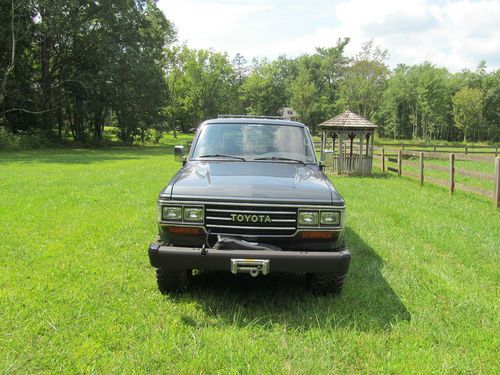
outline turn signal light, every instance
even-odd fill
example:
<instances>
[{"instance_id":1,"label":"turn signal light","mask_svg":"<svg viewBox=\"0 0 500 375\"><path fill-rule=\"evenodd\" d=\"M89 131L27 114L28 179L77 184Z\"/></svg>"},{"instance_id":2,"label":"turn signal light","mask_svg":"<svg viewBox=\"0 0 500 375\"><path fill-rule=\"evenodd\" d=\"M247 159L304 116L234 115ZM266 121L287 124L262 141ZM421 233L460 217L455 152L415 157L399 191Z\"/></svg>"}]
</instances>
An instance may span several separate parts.
<instances>
[{"instance_id":1,"label":"turn signal light","mask_svg":"<svg viewBox=\"0 0 500 375\"><path fill-rule=\"evenodd\" d=\"M201 228L191 227L177 227L173 226L175 227L167 227L165 228L167 232L172 234L181 235L198 236L203 234L203 230Z\"/></svg>"},{"instance_id":2,"label":"turn signal light","mask_svg":"<svg viewBox=\"0 0 500 375\"><path fill-rule=\"evenodd\" d=\"M300 237L304 239L330 239L334 237L335 233L336 232L326 231L302 231L304 232L300 232Z\"/></svg>"}]
</instances>

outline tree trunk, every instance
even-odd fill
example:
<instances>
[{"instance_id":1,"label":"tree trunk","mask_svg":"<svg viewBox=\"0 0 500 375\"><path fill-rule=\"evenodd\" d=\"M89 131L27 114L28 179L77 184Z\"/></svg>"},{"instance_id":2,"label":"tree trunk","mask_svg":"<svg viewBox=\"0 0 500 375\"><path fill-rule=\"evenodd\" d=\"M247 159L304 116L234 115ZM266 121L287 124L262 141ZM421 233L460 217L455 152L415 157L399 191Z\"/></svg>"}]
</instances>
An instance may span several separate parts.
<instances>
[{"instance_id":1,"label":"tree trunk","mask_svg":"<svg viewBox=\"0 0 500 375\"><path fill-rule=\"evenodd\" d=\"M64 123L63 122L62 109L59 107L57 111L58 132L58 139L60 143L62 140L62 131Z\"/></svg>"},{"instance_id":2,"label":"tree trunk","mask_svg":"<svg viewBox=\"0 0 500 375\"><path fill-rule=\"evenodd\" d=\"M5 70L1 85L0 86L0 109L2 106L5 98L7 86L7 83L9 76L14 68L15 62L16 44L15 21L15 13L14 0L12 0L11 3L11 49L10 62Z\"/></svg>"},{"instance_id":3,"label":"tree trunk","mask_svg":"<svg viewBox=\"0 0 500 375\"><path fill-rule=\"evenodd\" d=\"M75 137L75 141L80 141L80 142L84 141L85 136L84 129L84 117L83 113L82 104L80 100L76 98L75 100L74 117Z\"/></svg>"},{"instance_id":4,"label":"tree trunk","mask_svg":"<svg viewBox=\"0 0 500 375\"><path fill-rule=\"evenodd\" d=\"M68 120L72 137L74 138L72 139L76 139L76 135L74 121L74 116L72 111L70 107L69 107L67 111L68 115Z\"/></svg>"},{"instance_id":5,"label":"tree trunk","mask_svg":"<svg viewBox=\"0 0 500 375\"><path fill-rule=\"evenodd\" d=\"M50 68L50 63L51 41L49 36L45 35L42 39L41 46L41 84L42 92L43 120L43 125L45 132L50 134L53 120L52 111L52 80Z\"/></svg>"},{"instance_id":6,"label":"tree trunk","mask_svg":"<svg viewBox=\"0 0 500 375\"><path fill-rule=\"evenodd\" d=\"M94 112L93 125L93 135L95 140L100 140L102 139L103 127L102 122L103 124L104 114L103 110L99 109Z\"/></svg>"}]
</instances>

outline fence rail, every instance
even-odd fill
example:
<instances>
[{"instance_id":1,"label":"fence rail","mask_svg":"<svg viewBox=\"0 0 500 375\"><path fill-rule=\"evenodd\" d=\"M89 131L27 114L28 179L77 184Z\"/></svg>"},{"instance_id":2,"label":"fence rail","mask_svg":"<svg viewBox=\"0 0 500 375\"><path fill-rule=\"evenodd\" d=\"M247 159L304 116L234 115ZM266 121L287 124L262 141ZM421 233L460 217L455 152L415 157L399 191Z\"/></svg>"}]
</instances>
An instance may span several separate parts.
<instances>
[{"instance_id":1,"label":"fence rail","mask_svg":"<svg viewBox=\"0 0 500 375\"><path fill-rule=\"evenodd\" d=\"M451 148L455 152L459 153L462 149L464 154L494 154L496 158L500 152L500 146L486 146L464 145L452 145L448 146L444 145L440 146L429 145L415 144L400 144L380 143L376 145L376 149L384 148L403 149L401 150L418 151L416 152L422 151L424 152L432 150L432 152L449 154ZM483 151L487 149L491 151Z\"/></svg>"},{"instance_id":2,"label":"fence rail","mask_svg":"<svg viewBox=\"0 0 500 375\"><path fill-rule=\"evenodd\" d=\"M417 156L415 152L399 149L397 154L386 154L383 147L378 154L373 155L380 158L382 171L395 173L419 180L422 186L424 181L443 186L448 188L452 195L456 189L492 198L494 207L500 207L500 157L484 159L478 160L481 161L494 161L495 166L495 170L494 174L489 174L477 171L459 168L455 168L455 161L471 160L470 155L463 155L452 153L448 153L449 166L445 166L426 164L425 159L433 160L438 159L444 160L441 153L440 157L436 157L434 152L426 152L420 151ZM492 191L483 188L456 182L456 175L489 180L494 182L494 190ZM424 174L426 170L431 170L448 173L449 181ZM404 165L419 169L418 174L408 170L404 169ZM403 158L406 156L413 157L419 157L419 162ZM474 161L478 161L477 159L471 159Z\"/></svg>"},{"instance_id":3,"label":"fence rail","mask_svg":"<svg viewBox=\"0 0 500 375\"><path fill-rule=\"evenodd\" d=\"M440 145L410 144L401 144L379 143L374 146L374 150L380 150L381 148L390 149L401 149L406 151L425 152L431 152L448 154L452 149L454 153L474 154L488 154L498 156L500 153L500 145L488 146L464 145L452 145L448 146L444 145ZM333 145L330 138L325 143L326 149L331 149ZM316 150L321 148L321 141L313 141Z\"/></svg>"},{"instance_id":4,"label":"fence rail","mask_svg":"<svg viewBox=\"0 0 500 375\"><path fill-rule=\"evenodd\" d=\"M478 155L478 154L471 155L471 154L456 153L456 159L462 161L475 161L486 162L490 161L494 162L495 156L491 154L490 155L482 154ZM448 159L449 152L447 153L441 152L425 151L418 151L420 152L410 150L404 150L404 155L418 157L421 152L425 153L426 158L439 159L445 160Z\"/></svg>"}]
</instances>

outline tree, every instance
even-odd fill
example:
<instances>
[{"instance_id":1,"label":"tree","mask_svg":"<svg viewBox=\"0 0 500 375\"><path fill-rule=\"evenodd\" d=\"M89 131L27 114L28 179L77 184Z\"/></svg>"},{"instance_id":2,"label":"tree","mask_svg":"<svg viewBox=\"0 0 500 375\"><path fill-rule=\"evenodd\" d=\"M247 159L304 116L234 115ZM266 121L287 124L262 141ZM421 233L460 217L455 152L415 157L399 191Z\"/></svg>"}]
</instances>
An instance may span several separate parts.
<instances>
[{"instance_id":1,"label":"tree","mask_svg":"<svg viewBox=\"0 0 500 375\"><path fill-rule=\"evenodd\" d=\"M62 141L63 133L68 132L79 142L91 137L97 140L102 138L104 123L108 113L114 113L124 141L130 142L135 134L144 139L147 129L156 126L163 121L163 106L166 99L166 85L163 72L165 48L173 39L175 32L172 26L153 0L119 0L112 2L67 0L21 0L16 2L0 2L0 43L9 47L0 49L0 95L7 125L13 132L29 129L38 129L51 138L57 125L58 138ZM21 114L34 116L28 122Z\"/></svg>"},{"instance_id":2,"label":"tree","mask_svg":"<svg viewBox=\"0 0 500 375\"><path fill-rule=\"evenodd\" d=\"M389 69L385 64L388 55L388 51L382 49L378 46L374 46L373 39L363 45L361 52L356 55L346 72L344 80L341 85L341 98L345 103L346 107L366 118L373 118L375 113L379 106L379 102L385 87L389 73Z\"/></svg>"},{"instance_id":3,"label":"tree","mask_svg":"<svg viewBox=\"0 0 500 375\"><path fill-rule=\"evenodd\" d=\"M494 71L484 77L483 82L483 89L485 94L484 99L483 121L484 129L481 139L500 142L500 69L495 71Z\"/></svg>"},{"instance_id":4,"label":"tree","mask_svg":"<svg viewBox=\"0 0 500 375\"><path fill-rule=\"evenodd\" d=\"M253 60L253 69L240 88L240 98L247 113L254 115L278 115L280 109L288 104L289 98L289 94L287 89L289 76L288 71L289 66L288 61L283 57L281 57L271 63L266 60Z\"/></svg>"},{"instance_id":5,"label":"tree","mask_svg":"<svg viewBox=\"0 0 500 375\"><path fill-rule=\"evenodd\" d=\"M453 117L456 127L462 130L464 135L463 141L467 143L467 136L470 130L479 125L481 121L484 103L484 94L480 89L472 88L465 86L456 93L453 97Z\"/></svg>"},{"instance_id":6,"label":"tree","mask_svg":"<svg viewBox=\"0 0 500 375\"><path fill-rule=\"evenodd\" d=\"M237 53L231 62L236 75L237 85L241 85L248 74L248 70L247 61L244 56L239 53Z\"/></svg>"},{"instance_id":7,"label":"tree","mask_svg":"<svg viewBox=\"0 0 500 375\"><path fill-rule=\"evenodd\" d=\"M14 68L16 59L16 54L17 34L15 18L16 16L16 8L13 0L12 0L10 6L10 20L9 24L10 28L10 46L9 50L10 56L7 57L7 61L0 84L0 109L4 101L7 84L9 77Z\"/></svg>"},{"instance_id":8,"label":"tree","mask_svg":"<svg viewBox=\"0 0 500 375\"><path fill-rule=\"evenodd\" d=\"M380 130L382 134L391 134L396 138L416 138L431 139L435 138L450 139L452 134L451 115L451 94L453 90L449 73L446 69L437 67L427 62L422 64L412 66L400 65L396 68L387 82L387 87L381 95L381 101L378 112L375 113L375 117L382 126Z\"/></svg>"},{"instance_id":9,"label":"tree","mask_svg":"<svg viewBox=\"0 0 500 375\"><path fill-rule=\"evenodd\" d=\"M174 128L178 126L183 131L196 126L203 120L215 117L219 114L232 112L237 105L238 99L235 72L226 54L217 53L210 50L193 50L183 45L182 49L178 49L173 62L174 55L170 53L167 75L170 93L166 109L173 123L171 124Z\"/></svg>"},{"instance_id":10,"label":"tree","mask_svg":"<svg viewBox=\"0 0 500 375\"><path fill-rule=\"evenodd\" d=\"M341 39L339 38L335 46L326 48L318 47L316 49L316 53L320 60L321 68L320 66L323 81L322 84L322 90L327 94L328 98L332 103L336 101L339 93L338 90L346 69L348 60L344 55L344 50L350 40L349 38L345 38Z\"/></svg>"},{"instance_id":11,"label":"tree","mask_svg":"<svg viewBox=\"0 0 500 375\"><path fill-rule=\"evenodd\" d=\"M314 105L318 98L318 94L317 89L313 82L309 69L303 64L301 64L296 79L292 82L291 89L291 105L298 113L300 115L301 121L310 126L315 127L314 119L313 115L314 111Z\"/></svg>"}]
</instances>

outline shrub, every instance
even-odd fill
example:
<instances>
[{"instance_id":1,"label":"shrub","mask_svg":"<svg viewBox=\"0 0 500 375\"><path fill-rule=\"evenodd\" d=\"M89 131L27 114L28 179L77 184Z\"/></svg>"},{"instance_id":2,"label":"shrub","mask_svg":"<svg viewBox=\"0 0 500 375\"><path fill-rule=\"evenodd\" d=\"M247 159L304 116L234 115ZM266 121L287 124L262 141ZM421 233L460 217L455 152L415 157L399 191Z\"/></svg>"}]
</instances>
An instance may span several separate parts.
<instances>
[{"instance_id":1,"label":"shrub","mask_svg":"<svg viewBox=\"0 0 500 375\"><path fill-rule=\"evenodd\" d=\"M53 147L55 144L45 134L38 130L32 130L24 132L19 132L15 134L8 129L4 127L0 127L0 150L13 150L36 149L48 147Z\"/></svg>"}]
</instances>

